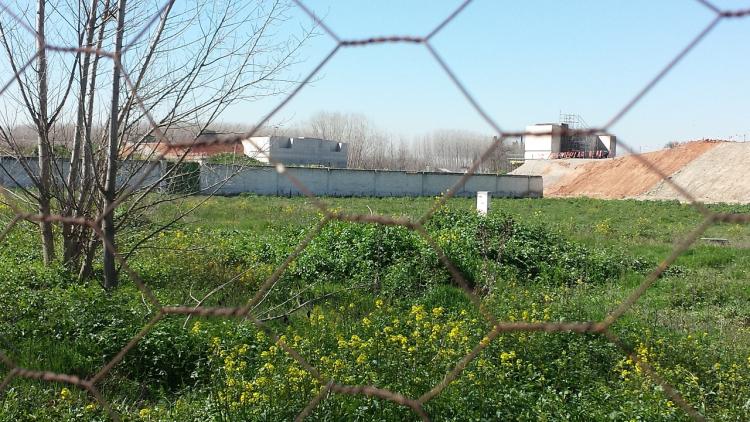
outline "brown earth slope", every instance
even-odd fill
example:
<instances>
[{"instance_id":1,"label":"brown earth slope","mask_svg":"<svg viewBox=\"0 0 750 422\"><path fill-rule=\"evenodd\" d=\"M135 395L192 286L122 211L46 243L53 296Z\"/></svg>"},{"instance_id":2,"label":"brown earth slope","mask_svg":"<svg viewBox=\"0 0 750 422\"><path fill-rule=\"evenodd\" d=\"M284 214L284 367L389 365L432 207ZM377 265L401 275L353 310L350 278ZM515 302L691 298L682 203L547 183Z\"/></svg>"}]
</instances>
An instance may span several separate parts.
<instances>
[{"instance_id":1,"label":"brown earth slope","mask_svg":"<svg viewBox=\"0 0 750 422\"><path fill-rule=\"evenodd\" d=\"M544 181L544 196L563 197L582 196L607 199L640 198L681 199L675 191L665 193L663 188L656 192L651 192L664 184L663 177L670 177L684 169L693 161L725 142L711 141L696 141L679 145L675 148L638 155L634 155L602 160L543 160L529 161L514 171L513 174L541 175Z\"/></svg>"},{"instance_id":2,"label":"brown earth slope","mask_svg":"<svg viewBox=\"0 0 750 422\"><path fill-rule=\"evenodd\" d=\"M672 175L670 180L691 194L695 200L710 203L720 202L735 203L750 203L750 143L723 142L706 152ZM661 180L653 189L638 197L640 199L677 199L684 200L671 185Z\"/></svg>"},{"instance_id":3,"label":"brown earth slope","mask_svg":"<svg viewBox=\"0 0 750 422\"><path fill-rule=\"evenodd\" d=\"M560 179L556 184L549 187L549 191L545 189L545 195L554 196L584 196L598 198L624 198L638 196L651 190L663 179L662 174L667 178L707 151L717 146L718 142L706 141L699 141L684 144L674 148L645 154L627 156L608 160L593 161L582 166L574 173ZM662 175L658 174L654 169L658 170Z\"/></svg>"}]
</instances>

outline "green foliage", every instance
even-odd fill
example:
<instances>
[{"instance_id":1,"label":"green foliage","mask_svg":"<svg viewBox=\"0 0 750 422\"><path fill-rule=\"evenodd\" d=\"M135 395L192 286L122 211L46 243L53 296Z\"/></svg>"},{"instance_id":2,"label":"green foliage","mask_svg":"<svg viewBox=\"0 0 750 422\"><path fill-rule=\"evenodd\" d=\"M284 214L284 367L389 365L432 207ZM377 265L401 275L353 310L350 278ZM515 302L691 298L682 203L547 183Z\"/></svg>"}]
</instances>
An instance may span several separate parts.
<instances>
[{"instance_id":1,"label":"green foliage","mask_svg":"<svg viewBox=\"0 0 750 422\"><path fill-rule=\"evenodd\" d=\"M243 154L225 153L217 154L208 157L207 162L210 164L234 165L251 166L260 166L264 164L256 159Z\"/></svg>"},{"instance_id":2,"label":"green foliage","mask_svg":"<svg viewBox=\"0 0 750 422\"><path fill-rule=\"evenodd\" d=\"M463 354L481 342L490 328L463 292L454 286L449 273L424 237L400 227L330 221L283 273L256 312L259 317L282 314L309 300L314 301L268 324L325 375L345 384L374 384L415 398L436 385ZM502 321L549 322L599 320L641 284L645 273L669 252L673 242L701 220L695 211L678 203L578 200L495 200L489 217L476 216L469 200L455 199L426 223L427 232L471 283L487 309ZM126 420L284 420L293 418L321 386L270 338L247 321L167 316L156 324L97 386L105 397ZM611 328L640 359L644 359L695 407L712 420L750 420L750 332L746 326L750 316L750 257L744 246L750 237L745 226L718 223L707 235L730 238L729 246L695 245ZM688 419L638 365L600 336L565 333L516 333L499 335L443 392L425 405L430 416L443 420L681 420ZM120 289L108 294L95 281L82 286L61 265L43 266L36 245L36 228L28 224L8 232L0 252L0 351L26 368L91 377L152 319L156 310L125 275ZM205 299L203 306L245 305L305 236L318 217L304 198L214 198L195 224L173 228L154 239L132 258L131 265L164 305L191 306L221 284L227 285ZM0 399L0 420L107 420L105 413L86 392L68 385L15 378ZM313 420L412 420L415 416L406 408L384 400L357 395L332 394L315 409ZM328 199L350 211L418 215L431 205L430 200L391 199ZM715 206L718 211L748 212L743 206ZM123 237L119 245L127 250L131 238ZM9 371L0 363L0 379Z\"/></svg>"},{"instance_id":3,"label":"green foliage","mask_svg":"<svg viewBox=\"0 0 750 422\"><path fill-rule=\"evenodd\" d=\"M200 192L200 164L196 162L188 162L174 163L167 160L165 172L171 172L170 176L166 180L166 185L165 192L171 194L188 194Z\"/></svg>"},{"instance_id":4,"label":"green foliage","mask_svg":"<svg viewBox=\"0 0 750 422\"><path fill-rule=\"evenodd\" d=\"M553 285L570 285L576 283L598 283L618 277L627 270L643 269L642 261L627 258L622 254L606 248L590 248L569 240L545 227L523 224L503 213L492 213L486 218L472 212L448 210L439 212L428 222L427 231L472 286L481 285L487 289L499 277ZM342 282L370 282L384 294L401 296L421 293L436 285L451 282L450 274L428 242L416 232L399 226L385 226L334 221L326 225L297 260L292 274L309 282L320 279Z\"/></svg>"}]
</instances>

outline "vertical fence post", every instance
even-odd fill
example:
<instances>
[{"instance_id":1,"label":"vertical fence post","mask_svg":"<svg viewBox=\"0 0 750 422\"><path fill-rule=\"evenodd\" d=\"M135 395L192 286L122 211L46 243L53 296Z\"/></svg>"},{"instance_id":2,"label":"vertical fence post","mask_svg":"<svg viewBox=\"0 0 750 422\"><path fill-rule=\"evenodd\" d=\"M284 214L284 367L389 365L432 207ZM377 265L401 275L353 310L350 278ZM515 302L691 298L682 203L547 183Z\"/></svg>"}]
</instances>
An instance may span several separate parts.
<instances>
[{"instance_id":1,"label":"vertical fence post","mask_svg":"<svg viewBox=\"0 0 750 422\"><path fill-rule=\"evenodd\" d=\"M487 191L478 191L476 199L476 208L478 213L483 216L487 215L490 205L490 193Z\"/></svg>"}]
</instances>

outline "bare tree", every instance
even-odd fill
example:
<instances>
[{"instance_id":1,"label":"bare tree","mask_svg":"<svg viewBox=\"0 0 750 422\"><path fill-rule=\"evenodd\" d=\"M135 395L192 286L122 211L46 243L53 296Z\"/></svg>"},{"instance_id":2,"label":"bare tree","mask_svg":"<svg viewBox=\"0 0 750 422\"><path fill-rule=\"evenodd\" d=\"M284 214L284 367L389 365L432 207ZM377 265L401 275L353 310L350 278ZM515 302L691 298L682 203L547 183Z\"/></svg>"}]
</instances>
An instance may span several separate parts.
<instances>
[{"instance_id":1,"label":"bare tree","mask_svg":"<svg viewBox=\"0 0 750 422\"><path fill-rule=\"evenodd\" d=\"M348 114L333 112L319 112L313 116L302 130L309 136L326 139L348 142L348 166L352 168L367 168L369 163L366 161L373 156L375 150L380 149L383 138L365 116L357 114Z\"/></svg>"},{"instance_id":2,"label":"bare tree","mask_svg":"<svg viewBox=\"0 0 750 422\"><path fill-rule=\"evenodd\" d=\"M115 233L126 227L133 215L165 201L164 197L154 194L169 179L180 175L180 166L190 148L165 172L149 176L160 156L159 148L143 149L145 145L169 143L173 133L191 132L193 142L232 104L281 94L294 83L293 66L297 63L301 47L312 34L311 28L285 27L288 5L287 0L260 0L241 2L229 0L176 2L168 0L162 4L140 0L118 0L114 9L108 0L36 1L36 24L33 29L25 23L31 13L25 9L0 14L0 42L4 50L8 74L14 74L14 85L2 98L16 112L0 117L0 139L34 183L33 189L16 189L9 194L45 215L96 219L101 215L103 242L115 246ZM92 258L101 247L90 227L64 223L60 229L63 263L84 277L90 272ZM39 223L45 263L55 259L55 233L48 218ZM104 247L105 288L117 286L117 274L113 252ZM30 126L35 136L38 162L35 166L23 157L29 152L22 135ZM35 50L28 48L30 38L35 38ZM100 63L111 59L109 70Z\"/></svg>"},{"instance_id":3,"label":"bare tree","mask_svg":"<svg viewBox=\"0 0 750 422\"><path fill-rule=\"evenodd\" d=\"M39 175L39 193L38 198L39 210L40 214L50 214L50 189L51 157L52 153L49 138L49 130L50 122L48 116L48 83L45 27L46 17L46 1L38 0L36 16L37 48L37 59L38 105L35 121L37 127ZM48 264L54 257L54 245L51 221L40 221L40 225L44 263Z\"/></svg>"},{"instance_id":4,"label":"bare tree","mask_svg":"<svg viewBox=\"0 0 750 422\"><path fill-rule=\"evenodd\" d=\"M305 135L345 142L349 143L348 167L357 168L403 170L434 170L441 169L460 172L466 169L494 144L498 144L491 154L476 171L495 173L510 171L510 164L508 157L511 145L492 136L464 130L438 130L411 140L390 134L378 128L364 115L333 112L318 112L304 126L295 130Z\"/></svg>"},{"instance_id":5,"label":"bare tree","mask_svg":"<svg viewBox=\"0 0 750 422\"><path fill-rule=\"evenodd\" d=\"M104 289L113 289L117 283L117 277L114 251L107 245L115 245L115 233L114 210L117 192L116 180L119 156L119 129L120 119L115 117L119 115L120 107L119 101L120 97L121 61L125 22L125 17L127 0L118 0L117 19L117 27L115 33L115 44L111 85L112 93L110 107L110 119L109 134L106 158L106 175L103 192L105 210L112 210L104 214L102 221L102 234L104 246L103 264L104 268Z\"/></svg>"}]
</instances>

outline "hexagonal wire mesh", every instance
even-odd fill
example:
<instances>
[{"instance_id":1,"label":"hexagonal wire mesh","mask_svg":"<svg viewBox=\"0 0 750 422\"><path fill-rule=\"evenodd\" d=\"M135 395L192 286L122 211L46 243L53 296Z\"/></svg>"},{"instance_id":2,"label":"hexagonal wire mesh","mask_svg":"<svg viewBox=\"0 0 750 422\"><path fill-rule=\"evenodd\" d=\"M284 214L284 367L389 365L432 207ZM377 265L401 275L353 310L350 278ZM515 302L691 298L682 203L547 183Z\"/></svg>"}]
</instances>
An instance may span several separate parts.
<instances>
[{"instance_id":1,"label":"hexagonal wire mesh","mask_svg":"<svg viewBox=\"0 0 750 422\"><path fill-rule=\"evenodd\" d=\"M0 384L1 392L17 377L69 384L87 390L113 420L119 420L119 416L102 396L96 386L137 344L165 316L175 314L249 319L272 338L276 344L295 360L323 387L300 412L297 419L304 419L331 393L362 395L388 400L407 407L423 420L430 420L422 405L438 396L500 333L517 332L549 332L589 333L601 336L621 350L661 387L666 395L693 419L703 420L704 416L692 406L646 362L642 359L610 330L610 326L628 310L675 260L692 245L707 228L716 222L749 223L750 215L712 212L649 161L636 154L631 155L686 199L703 217L703 222L687 234L629 296L599 321L550 323L546 322L502 322L486 309L465 278L423 226L466 182L505 138L523 136L525 132L504 131L468 91L431 43L432 39L463 11L472 1L466 0L425 36L386 36L363 39L342 39L300 0L294 0L297 6L337 44L290 93L258 122L252 131L227 138L190 142L187 146L251 142L261 155L266 153L250 138L297 95L340 50L351 47L362 47L376 44L409 43L424 46L473 108L500 136L468 169L464 175L426 213L416 220L368 214L354 214L333 210L308 190L303 182L285 170L283 164L268 160L324 215L320 221L262 284L252 298L242 307L163 306L138 274L128 264L111 243L104 242L104 247L112 252L123 269L157 311L147 324L110 360L88 379L61 373L24 369L0 350L0 359L9 371ZM372 385L346 385L326 377L263 322L249 312L276 283L287 268L330 220L401 226L417 232L435 252L455 283L478 309L491 328L477 345L458 361L443 379L419 397L410 397ZM39 39L41 48L23 65L14 69L14 74L0 89L0 96L31 66L41 50L72 54L87 52L112 60L120 70L128 87L158 140L166 138L138 94L137 89L119 58L157 22L162 12L173 4L172 0L164 3L135 37L118 51L107 51L92 47L50 45ZM723 10L706 0L695 0L714 13L714 18L681 50L627 103L602 126L585 130L565 129L564 135L584 135L606 132L627 113L723 20L750 17L750 9L736 10ZM21 220L35 223L46 222L86 226L103 240L101 221L127 198L134 188L129 188L95 219L73 218L60 215L25 213L13 208L15 216L0 234L0 242ZM7 5L0 1L1 10L36 37L37 33ZM132 185L139 186L156 167L162 153ZM627 144L618 142L627 152L634 152Z\"/></svg>"}]
</instances>

